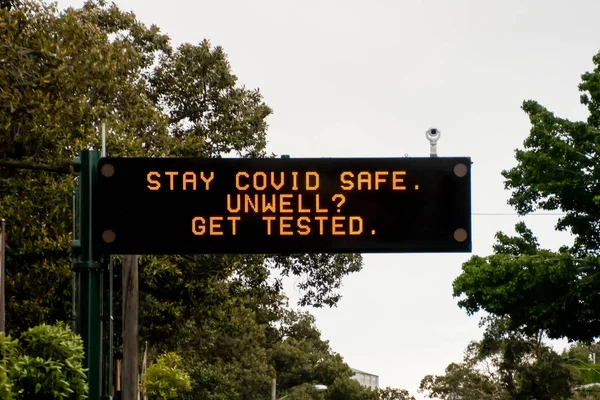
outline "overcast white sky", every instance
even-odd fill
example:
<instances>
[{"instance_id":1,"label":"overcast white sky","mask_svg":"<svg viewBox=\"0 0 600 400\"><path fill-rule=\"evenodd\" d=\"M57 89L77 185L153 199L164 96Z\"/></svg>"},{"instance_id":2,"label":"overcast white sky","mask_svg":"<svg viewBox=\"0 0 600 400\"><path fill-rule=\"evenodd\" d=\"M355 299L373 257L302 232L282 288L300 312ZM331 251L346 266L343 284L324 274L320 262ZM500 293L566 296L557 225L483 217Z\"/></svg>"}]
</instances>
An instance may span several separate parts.
<instances>
[{"instance_id":1,"label":"overcast white sky","mask_svg":"<svg viewBox=\"0 0 600 400\"><path fill-rule=\"evenodd\" d=\"M587 115L576 90L582 73L592 68L591 57L600 49L600 2L596 0L487 0L374 0L370 1L342 0L226 0L197 2L189 0L117 0L119 7L134 11L143 22L157 25L177 43L208 40L223 47L241 84L259 88L275 113L269 120L269 151L294 157L389 156L428 156L429 146L423 134L428 127L435 126L443 132L438 146L439 156L470 156L473 160L473 213L511 213L500 171L514 165L513 150L521 145L529 130L529 121L520 108L522 101L533 98L565 118L584 119ZM313 310L323 335L351 366L380 375L380 385L405 388L421 399L416 390L423 375L442 373L448 363L460 360L468 341L479 338L478 318L465 316L452 297L451 284L470 254L436 255L366 255L364 270L346 279L342 290L343 298L336 309ZM489 255L496 230L512 233L518 217L473 215L473 254ZM555 249L571 239L566 234L553 232L554 217L534 216L525 218L545 247ZM83 0L60 0L60 7L83 4ZM297 298L290 283L290 299Z\"/></svg>"}]
</instances>

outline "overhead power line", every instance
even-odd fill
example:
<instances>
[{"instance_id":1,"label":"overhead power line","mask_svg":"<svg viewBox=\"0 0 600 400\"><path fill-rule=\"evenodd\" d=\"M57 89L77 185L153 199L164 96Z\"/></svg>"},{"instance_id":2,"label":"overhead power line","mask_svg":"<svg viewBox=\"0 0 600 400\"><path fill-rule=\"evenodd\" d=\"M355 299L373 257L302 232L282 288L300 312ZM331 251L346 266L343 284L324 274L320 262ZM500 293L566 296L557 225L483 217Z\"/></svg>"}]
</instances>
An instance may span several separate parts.
<instances>
[{"instance_id":1,"label":"overhead power line","mask_svg":"<svg viewBox=\"0 0 600 400\"><path fill-rule=\"evenodd\" d=\"M518 216L522 217L535 216L564 216L567 214L565 213L532 213L521 215L517 213L501 213L503 212L495 213L483 213L473 212L472 215L485 216Z\"/></svg>"}]
</instances>

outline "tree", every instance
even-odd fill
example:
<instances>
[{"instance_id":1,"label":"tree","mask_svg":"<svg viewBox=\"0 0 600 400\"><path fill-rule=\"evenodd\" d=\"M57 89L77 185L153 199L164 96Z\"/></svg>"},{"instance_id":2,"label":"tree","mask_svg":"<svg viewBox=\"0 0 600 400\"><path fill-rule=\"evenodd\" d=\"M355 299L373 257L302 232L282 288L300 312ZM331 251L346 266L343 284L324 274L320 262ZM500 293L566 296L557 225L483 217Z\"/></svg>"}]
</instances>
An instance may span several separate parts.
<instances>
[{"instance_id":1,"label":"tree","mask_svg":"<svg viewBox=\"0 0 600 400\"><path fill-rule=\"evenodd\" d=\"M112 156L166 156L219 157L231 153L246 157L265 157L267 118L271 112L258 90L249 90L238 84L222 48L203 41L198 45L184 44L176 49L171 48L170 41L156 26L148 27L114 5L89 0L82 8L59 12L54 5L25 0L12 9L0 9L0 23L4 25L0 53L3 73L0 79L0 213L8 222L7 247L7 323L9 331L17 332L44 321L67 320L71 311L70 266L72 188L74 180L69 164L78 151L90 145L100 147L98 127L102 121L108 126L107 151ZM181 286L203 284L178 281L179 268L208 269L220 279L228 279L231 275L248 273L264 278L272 268L279 268L283 273L307 276L302 304L333 305L339 298L336 292L343 276L361 269L361 255L323 255L235 257L141 257L142 278L173 279L171 293L142 282L143 298L157 306L164 297L172 299L163 304L164 318L176 316L180 308L189 306L177 299ZM120 258L116 258L115 271L120 272ZM149 311L145 304L141 304L141 314ZM207 278L206 274L199 274L198 280Z\"/></svg>"},{"instance_id":2,"label":"tree","mask_svg":"<svg viewBox=\"0 0 600 400\"><path fill-rule=\"evenodd\" d=\"M447 367L444 375L438 376L427 375L421 382L419 391L426 394L430 398L436 398L450 400L492 400L509 399L513 400L538 399L571 399L574 386L579 383L579 375L556 353L542 342L543 332L533 337L509 329L510 324L507 319L489 318L484 321L487 324L483 339L479 342L473 341L466 350L464 361L460 363L452 363Z\"/></svg>"},{"instance_id":3,"label":"tree","mask_svg":"<svg viewBox=\"0 0 600 400\"><path fill-rule=\"evenodd\" d=\"M415 400L414 396L410 395L408 391L404 389L399 389L387 387L388 388L376 389L376 396L375 400Z\"/></svg>"},{"instance_id":4,"label":"tree","mask_svg":"<svg viewBox=\"0 0 600 400\"><path fill-rule=\"evenodd\" d=\"M259 90L250 91L236 85L237 78L231 72L231 68L221 47L212 48L208 41L204 40L197 46L186 43L180 46L175 53L161 55L159 65L152 73L150 82L153 100L168 116L171 134L176 138L174 146L170 151L172 156L183 157L217 157L234 152L245 157L265 157L267 118L273 111L264 104Z\"/></svg>"},{"instance_id":5,"label":"tree","mask_svg":"<svg viewBox=\"0 0 600 400\"><path fill-rule=\"evenodd\" d=\"M353 373L350 367L343 361L342 357L332 351L327 341L322 340L321 334L316 327L314 317L308 313L284 309L282 319L278 321L280 325L277 336L272 340L270 353L271 363L274 368L280 393L284 393L292 388L304 383L330 385L338 378L350 378Z\"/></svg>"},{"instance_id":6,"label":"tree","mask_svg":"<svg viewBox=\"0 0 600 400\"><path fill-rule=\"evenodd\" d=\"M132 15L102 1L88 1L81 8L58 11L55 5L28 0L0 10L0 24L4 29L0 41L0 135L0 215L8 219L7 252L7 328L14 335L42 322L68 320L71 316L71 214L72 190L75 178L69 163L81 149L100 146L99 125L104 122L108 128L107 149L109 156L156 156L219 157L232 154L242 157L265 157L267 118L271 112L258 90L250 90L238 84L223 49L204 40L197 45L186 43L175 49L156 26L146 26ZM175 350L181 355L192 381L192 390L182 397L202 399L262 398L273 374L271 351L279 334L271 325L282 317L283 301L280 281L269 279L276 268L284 275L303 276L301 305L332 306L340 299L337 291L344 276L361 269L362 259L359 254L246 255L140 256L140 339L149 340L156 355ZM327 376L346 369L334 355L309 373ZM120 346L121 313L115 312L115 345ZM115 255L115 274L121 273L122 257ZM312 351L308 341L299 341L300 351ZM118 291L114 298L116 308L122 303ZM298 360L313 359L298 354Z\"/></svg>"},{"instance_id":7,"label":"tree","mask_svg":"<svg viewBox=\"0 0 600 400\"><path fill-rule=\"evenodd\" d=\"M216 399L220 400L235 399L262 400L269 391L273 371L269 362L266 344L266 326L257 322L256 318L257 314L248 300L240 297L228 297L219 304L214 304L212 310L213 314L207 318L196 317L190 321L178 337L180 342L178 348L192 380L192 390L183 399Z\"/></svg>"},{"instance_id":8,"label":"tree","mask_svg":"<svg viewBox=\"0 0 600 400\"><path fill-rule=\"evenodd\" d=\"M409 400L410 396L404 391L390 388L379 391L369 391L353 381L347 384L353 373L340 355L333 352L316 327L314 317L308 313L290 310L284 297L278 291L269 291L270 286L265 284L262 278L257 277L256 281L232 279L228 281L214 279L203 281L202 287L191 290L192 308L197 304L201 311L187 314L186 308L181 308L186 322L174 329L169 325L170 341L156 340L150 352L151 359L168 349L181 355L183 364L190 376L192 385L191 391L180 397L187 400L232 399L264 400L270 391L272 378L277 377L277 392L279 397L319 400L329 400L329 389L325 392L313 391L313 384L323 384L334 387L338 384L351 391L352 396L362 396L371 393L367 400ZM180 278L185 280L185 274Z\"/></svg>"},{"instance_id":9,"label":"tree","mask_svg":"<svg viewBox=\"0 0 600 400\"><path fill-rule=\"evenodd\" d=\"M520 214L525 214L539 209L551 211L560 210L567 214L557 223L557 230L569 229L575 237L574 252L584 255L592 254L597 255L600 248L600 195L598 191L600 177L595 168L600 160L597 147L600 143L600 86L598 82L600 78L600 52L593 57L594 71L583 74L579 89L582 93L580 102L588 107L589 114L587 121L574 122L558 117L533 100L523 102L523 109L528 115L532 126L529 137L524 142L525 150L516 150L517 166L502 173L506 180L506 188L513 191L509 203L515 207Z\"/></svg>"},{"instance_id":10,"label":"tree","mask_svg":"<svg viewBox=\"0 0 600 400\"><path fill-rule=\"evenodd\" d=\"M336 379L330 387L328 387L326 394L328 400L369 400L374 399L375 392L370 389L367 389L360 385L359 381L343 377L341 377Z\"/></svg>"},{"instance_id":11,"label":"tree","mask_svg":"<svg viewBox=\"0 0 600 400\"><path fill-rule=\"evenodd\" d=\"M146 48L167 51L166 38L136 22L133 15L124 13L114 7L102 9L98 4L88 3L80 10L69 9L60 15L53 5L23 0L16 9L0 10L0 23L4 26L0 49L3 74L0 78L0 213L7 221L7 327L9 331L18 332L44 321L66 320L70 310L70 280L71 212L73 177L69 172L68 164L77 151L90 145L99 146L100 142L95 128L101 120L120 133L108 135L108 150L115 155L159 155L168 139L165 119L146 96L141 72L152 60L142 57ZM113 41L108 40L108 35L117 35Z\"/></svg>"},{"instance_id":12,"label":"tree","mask_svg":"<svg viewBox=\"0 0 600 400\"><path fill-rule=\"evenodd\" d=\"M433 375L428 375L423 378L420 384L419 392L426 393L427 398L434 398L448 400L491 400L502 399L502 391L494 376L488 376L472 367L469 363L451 363L446 367L444 375L435 376Z\"/></svg>"},{"instance_id":13,"label":"tree","mask_svg":"<svg viewBox=\"0 0 600 400\"><path fill-rule=\"evenodd\" d=\"M471 315L483 309L496 316L510 316L511 329L518 329L530 335L534 335L543 327L549 336L555 338L565 336L584 339L593 337L593 331L597 323L589 320L589 304L595 304L596 295L595 288L589 278L582 278L580 264L567 252L552 252L540 248L531 231L522 222L516 225L517 237L510 237L498 232L493 255L484 258L475 256L463 265L463 272L453 283L454 296L465 295L457 304ZM589 321L584 332L582 321Z\"/></svg>"},{"instance_id":14,"label":"tree","mask_svg":"<svg viewBox=\"0 0 600 400\"><path fill-rule=\"evenodd\" d=\"M333 352L328 343L321 338L321 334L316 327L314 317L308 313L289 310L285 310L280 323L279 336L272 347L271 352L271 358L277 377L278 386L280 393L289 394L289 399L302 398L313 399L338 400L415 400L406 390L393 388L383 388L374 390L361 386L356 380L352 379L354 373L339 354ZM325 385L329 388L323 392L314 392L313 387L317 384Z\"/></svg>"},{"instance_id":15,"label":"tree","mask_svg":"<svg viewBox=\"0 0 600 400\"><path fill-rule=\"evenodd\" d=\"M591 341L600 334L599 252L600 248L600 175L597 166L600 160L600 154L597 150L600 142L600 53L593 57L594 70L583 74L579 88L582 93L580 102L588 107L589 115L588 120L575 122L558 117L535 101L525 101L522 107L529 117L532 127L523 149L516 151L517 167L502 172L506 188L511 190L510 204L522 215L538 210L560 210L566 214L558 222L556 229L563 230L569 229L576 239L572 247L565 246L555 252L540 249L532 232L522 222L516 226L517 236L513 238L498 232L493 255L486 257L474 256L463 265L463 273L454 281L454 295L462 298L458 304L470 314L482 310L498 316L509 316L514 329L520 329L530 334L543 328L551 338L567 337L572 340Z\"/></svg>"},{"instance_id":16,"label":"tree","mask_svg":"<svg viewBox=\"0 0 600 400\"><path fill-rule=\"evenodd\" d=\"M373 389L364 387L357 381L353 379L345 377L339 377L332 383L322 397L327 400L415 400L415 398L409 394L409 392L403 389L387 388L381 388Z\"/></svg>"}]
</instances>

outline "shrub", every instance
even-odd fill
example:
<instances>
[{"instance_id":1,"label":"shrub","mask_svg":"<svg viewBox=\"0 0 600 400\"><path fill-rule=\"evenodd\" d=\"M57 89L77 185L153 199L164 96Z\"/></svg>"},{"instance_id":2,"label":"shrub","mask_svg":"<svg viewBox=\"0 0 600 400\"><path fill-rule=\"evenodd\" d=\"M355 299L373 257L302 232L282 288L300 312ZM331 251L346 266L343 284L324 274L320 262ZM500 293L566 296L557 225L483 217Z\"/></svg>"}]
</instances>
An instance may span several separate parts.
<instances>
[{"instance_id":1,"label":"shrub","mask_svg":"<svg viewBox=\"0 0 600 400\"><path fill-rule=\"evenodd\" d=\"M88 387L82 363L84 356L83 341L62 322L55 326L41 325L30 329L21 335L20 342L0 333L0 399L13 400L35 399L40 400L82 400L87 398Z\"/></svg>"},{"instance_id":2,"label":"shrub","mask_svg":"<svg viewBox=\"0 0 600 400\"><path fill-rule=\"evenodd\" d=\"M43 324L30 329L22 334L21 338L23 354L35 359L50 360L54 362L56 366L61 372L63 378L68 384L65 390L69 393L73 393L67 398L72 399L83 399L87 393L87 388L86 377L83 367L84 351L82 339L77 335L65 324L61 322L54 326Z\"/></svg>"},{"instance_id":3,"label":"shrub","mask_svg":"<svg viewBox=\"0 0 600 400\"><path fill-rule=\"evenodd\" d=\"M189 376L181 367L181 357L175 353L167 353L164 355L160 356L155 364L150 365L143 377L143 387L149 400L166 400L180 398L181 394L191 390L191 381Z\"/></svg>"}]
</instances>

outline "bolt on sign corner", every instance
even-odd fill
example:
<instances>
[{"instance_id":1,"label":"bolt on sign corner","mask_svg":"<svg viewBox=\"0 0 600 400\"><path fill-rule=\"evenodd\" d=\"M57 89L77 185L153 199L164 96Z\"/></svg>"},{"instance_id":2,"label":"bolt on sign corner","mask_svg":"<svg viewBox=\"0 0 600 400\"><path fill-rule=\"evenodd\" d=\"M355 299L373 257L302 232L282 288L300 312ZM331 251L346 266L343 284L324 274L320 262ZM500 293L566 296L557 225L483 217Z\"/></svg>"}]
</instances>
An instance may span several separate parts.
<instances>
[{"instance_id":1,"label":"bolt on sign corner","mask_svg":"<svg viewBox=\"0 0 600 400\"><path fill-rule=\"evenodd\" d=\"M471 252L471 160L467 157L425 158L326 158L250 159L124 158L101 158L98 167L98 182L94 190L94 242L106 253L121 254L278 253L393 253Z\"/></svg>"}]
</instances>

